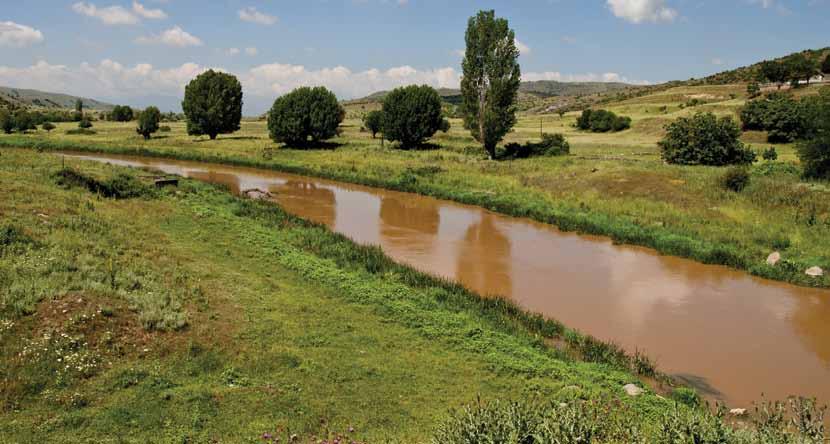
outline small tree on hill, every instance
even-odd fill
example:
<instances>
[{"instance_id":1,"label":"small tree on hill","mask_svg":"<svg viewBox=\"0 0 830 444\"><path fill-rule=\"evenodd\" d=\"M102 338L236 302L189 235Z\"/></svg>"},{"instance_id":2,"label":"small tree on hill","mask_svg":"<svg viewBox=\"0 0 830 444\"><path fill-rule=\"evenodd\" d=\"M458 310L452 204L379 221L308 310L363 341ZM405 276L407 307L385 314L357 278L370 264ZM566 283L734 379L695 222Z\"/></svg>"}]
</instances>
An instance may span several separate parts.
<instances>
[{"instance_id":1,"label":"small tree on hill","mask_svg":"<svg viewBox=\"0 0 830 444\"><path fill-rule=\"evenodd\" d=\"M692 117L683 117L670 124L666 128L666 135L659 143L662 153L662 158L669 163L689 165L711 165L716 166L732 164L748 164L754 162L756 155L751 149L743 144L740 140L741 131L737 124L729 117L718 118L712 113L699 113Z\"/></svg>"},{"instance_id":2,"label":"small tree on hill","mask_svg":"<svg viewBox=\"0 0 830 444\"><path fill-rule=\"evenodd\" d=\"M33 117L30 113L24 110L20 110L15 112L13 117L15 130L21 133L25 133L27 131L36 129Z\"/></svg>"},{"instance_id":3,"label":"small tree on hill","mask_svg":"<svg viewBox=\"0 0 830 444\"><path fill-rule=\"evenodd\" d=\"M307 146L309 142L318 143L331 138L337 135L339 126L344 119L345 113L334 94L325 87L301 87L275 100L274 104L268 114L268 128L271 139L277 142L281 142L290 146L303 147Z\"/></svg>"},{"instance_id":4,"label":"small tree on hill","mask_svg":"<svg viewBox=\"0 0 830 444\"><path fill-rule=\"evenodd\" d=\"M816 126L809 139L796 145L797 152L800 160L804 168L804 173L807 177L823 179L830 179L830 96L821 96L822 103L818 104L815 110L816 116L815 120Z\"/></svg>"},{"instance_id":5,"label":"small tree on hill","mask_svg":"<svg viewBox=\"0 0 830 444\"><path fill-rule=\"evenodd\" d=\"M420 145L435 134L441 127L443 119L441 98L435 89L427 85L419 86L413 85L395 89L386 96L383 102L383 119L384 136L387 140L400 142L403 147L408 148Z\"/></svg>"},{"instance_id":6,"label":"small tree on hill","mask_svg":"<svg viewBox=\"0 0 830 444\"><path fill-rule=\"evenodd\" d=\"M234 75L209 70L199 75L186 86L182 107L187 118L187 131L189 135L208 135L212 141L220 134L227 134L239 130L242 111L242 86Z\"/></svg>"},{"instance_id":7,"label":"small tree on hill","mask_svg":"<svg viewBox=\"0 0 830 444\"><path fill-rule=\"evenodd\" d=\"M808 85L810 80L818 71L815 61L800 53L792 56L788 59L787 63L788 79L797 87L801 80L806 80Z\"/></svg>"},{"instance_id":8,"label":"small tree on hill","mask_svg":"<svg viewBox=\"0 0 830 444\"><path fill-rule=\"evenodd\" d=\"M462 63L463 77L461 82L462 106L465 127L470 130L474 138L481 143L491 159L495 158L496 146L516 123L516 101L520 84L521 74L518 62L519 52L515 42L515 34L509 27L508 20L495 17L495 12L491 11L481 11L469 20L465 37L466 43L466 52Z\"/></svg>"},{"instance_id":9,"label":"small tree on hill","mask_svg":"<svg viewBox=\"0 0 830 444\"><path fill-rule=\"evenodd\" d=\"M55 125L50 122L47 121L42 124L42 129L46 131L49 133L56 128Z\"/></svg>"},{"instance_id":10,"label":"small tree on hill","mask_svg":"<svg viewBox=\"0 0 830 444\"><path fill-rule=\"evenodd\" d=\"M138 116L138 122L136 132L144 137L145 140L149 140L152 134L159 130L159 123L161 119L161 113L157 107L151 106L142 111Z\"/></svg>"},{"instance_id":11,"label":"small tree on hill","mask_svg":"<svg viewBox=\"0 0 830 444\"><path fill-rule=\"evenodd\" d=\"M364 125L372 134L372 138L374 139L377 133L382 131L383 117L382 111L374 110L366 114L363 119Z\"/></svg>"},{"instance_id":12,"label":"small tree on hill","mask_svg":"<svg viewBox=\"0 0 830 444\"><path fill-rule=\"evenodd\" d=\"M766 80L777 85L778 89L780 89L782 83L786 82L788 75L787 68L784 63L776 61L764 61L761 65L761 76Z\"/></svg>"},{"instance_id":13,"label":"small tree on hill","mask_svg":"<svg viewBox=\"0 0 830 444\"><path fill-rule=\"evenodd\" d=\"M9 111L4 109L0 109L0 129L6 134L11 134L15 127L14 120L12 115Z\"/></svg>"},{"instance_id":14,"label":"small tree on hill","mask_svg":"<svg viewBox=\"0 0 830 444\"><path fill-rule=\"evenodd\" d=\"M750 82L747 86L747 93L750 99L751 98L755 98L759 96L761 91L759 84L756 82Z\"/></svg>"},{"instance_id":15,"label":"small tree on hill","mask_svg":"<svg viewBox=\"0 0 830 444\"><path fill-rule=\"evenodd\" d=\"M830 55L828 55L824 60L821 66L821 72L826 76L830 76Z\"/></svg>"}]
</instances>

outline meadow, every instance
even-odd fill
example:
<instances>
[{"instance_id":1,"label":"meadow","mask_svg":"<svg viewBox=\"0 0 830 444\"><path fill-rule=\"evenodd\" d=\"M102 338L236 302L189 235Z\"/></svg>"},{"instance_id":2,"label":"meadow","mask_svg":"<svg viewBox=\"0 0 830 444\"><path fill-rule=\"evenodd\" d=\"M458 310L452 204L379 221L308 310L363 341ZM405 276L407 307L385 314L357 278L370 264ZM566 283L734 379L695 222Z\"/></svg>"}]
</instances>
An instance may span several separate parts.
<instances>
[{"instance_id":1,"label":"meadow","mask_svg":"<svg viewBox=\"0 0 830 444\"><path fill-rule=\"evenodd\" d=\"M95 122L95 135L66 135L75 124L62 123L50 135L42 130L27 135L0 135L0 146L111 152L218 162L261 167L429 195L481 206L513 216L528 217L558 226L564 230L610 236L617 242L649 246L663 253L738 268L759 276L810 286L830 287L830 277L814 278L803 274L808 267L830 268L830 187L827 183L803 180L792 144L775 145L779 160L772 162L760 160L751 168L751 184L739 194L721 186L725 168L669 165L661 161L658 145L667 122L702 111L735 117L746 100L746 85L692 86L671 88L605 105L607 109L632 118L632 129L617 133L586 133L572 127L579 114L524 114L505 142L538 141L541 132L565 134L571 146L571 156L490 161L456 118L448 134L438 133L424 150L401 150L361 130L360 116L378 105L370 102L350 102L340 136L324 149L299 150L283 148L269 140L264 120L243 120L241 131L210 140L188 136L182 122L165 123L172 131L158 133L148 142L135 133L133 123ZM770 147L763 132L748 132L742 137L758 154ZM784 259L775 268L766 264L767 255L778 250ZM799 95L816 93L817 85L797 90Z\"/></svg>"}]
</instances>

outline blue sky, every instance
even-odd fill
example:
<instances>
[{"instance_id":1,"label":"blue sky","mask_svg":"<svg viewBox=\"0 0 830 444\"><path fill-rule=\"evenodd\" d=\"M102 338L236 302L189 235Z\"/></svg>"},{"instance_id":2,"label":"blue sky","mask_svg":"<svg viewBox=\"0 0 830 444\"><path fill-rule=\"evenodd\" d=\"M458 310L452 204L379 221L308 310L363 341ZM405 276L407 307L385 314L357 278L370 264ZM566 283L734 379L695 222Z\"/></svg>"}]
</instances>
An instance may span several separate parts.
<instances>
[{"instance_id":1,"label":"blue sky","mask_svg":"<svg viewBox=\"0 0 830 444\"><path fill-rule=\"evenodd\" d=\"M406 83L426 83L436 86L457 86L460 69L460 55L467 18L480 9L495 9L498 15L508 18L524 52L520 59L525 79L582 80L619 80L631 82L655 82L696 77L803 49L830 46L830 0L303 0L140 0L100 0L80 2L72 0L6 1L0 13L0 85L33 88L82 95L138 106L157 104L166 109L176 109L184 83L206 68L219 68L239 75L246 93L246 113L260 113L278 95L300 85L326 84L342 98L352 98Z\"/></svg>"}]
</instances>

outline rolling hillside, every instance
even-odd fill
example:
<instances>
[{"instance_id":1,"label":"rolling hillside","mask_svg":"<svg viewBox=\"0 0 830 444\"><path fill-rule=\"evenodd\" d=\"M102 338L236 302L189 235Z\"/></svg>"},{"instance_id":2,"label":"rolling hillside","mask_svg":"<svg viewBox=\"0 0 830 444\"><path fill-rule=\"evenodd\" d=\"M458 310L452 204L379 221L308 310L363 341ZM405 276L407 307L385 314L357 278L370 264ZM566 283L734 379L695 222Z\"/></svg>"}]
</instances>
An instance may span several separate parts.
<instances>
[{"instance_id":1,"label":"rolling hillside","mask_svg":"<svg viewBox=\"0 0 830 444\"><path fill-rule=\"evenodd\" d=\"M80 98L83 101L85 108L103 111L109 111L113 109L114 105L93 99L73 96L67 94L55 93L26 89L21 89L5 87L0 87L0 105L11 104L15 106L24 106L40 108L57 109L74 109L76 101Z\"/></svg>"}]
</instances>

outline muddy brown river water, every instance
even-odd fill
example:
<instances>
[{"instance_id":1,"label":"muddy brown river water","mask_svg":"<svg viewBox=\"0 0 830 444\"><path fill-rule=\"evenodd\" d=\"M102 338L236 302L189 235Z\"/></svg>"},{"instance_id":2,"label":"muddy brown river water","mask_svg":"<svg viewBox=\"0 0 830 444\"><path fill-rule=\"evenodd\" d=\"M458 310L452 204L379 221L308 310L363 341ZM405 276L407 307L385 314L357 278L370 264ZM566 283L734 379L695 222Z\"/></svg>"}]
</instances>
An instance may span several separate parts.
<instances>
[{"instance_id":1,"label":"muddy brown river water","mask_svg":"<svg viewBox=\"0 0 830 444\"><path fill-rule=\"evenodd\" d=\"M380 245L390 257L421 270L460 281L481 294L506 296L528 310L539 312L597 337L616 342L631 351L640 350L656 360L660 369L685 380L709 397L723 400L733 407L747 407L764 394L766 399L783 399L790 395L817 396L822 402L830 402L830 290L808 289L756 278L732 269L657 254L649 249L615 245L608 239L564 233L551 226L433 198L263 170L192 162L123 156L77 154L66 158L87 159L127 166L146 167L227 186L234 193L253 188L271 191L276 201L293 214L322 223L360 243Z\"/></svg>"}]
</instances>

